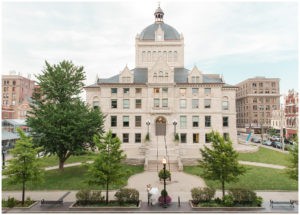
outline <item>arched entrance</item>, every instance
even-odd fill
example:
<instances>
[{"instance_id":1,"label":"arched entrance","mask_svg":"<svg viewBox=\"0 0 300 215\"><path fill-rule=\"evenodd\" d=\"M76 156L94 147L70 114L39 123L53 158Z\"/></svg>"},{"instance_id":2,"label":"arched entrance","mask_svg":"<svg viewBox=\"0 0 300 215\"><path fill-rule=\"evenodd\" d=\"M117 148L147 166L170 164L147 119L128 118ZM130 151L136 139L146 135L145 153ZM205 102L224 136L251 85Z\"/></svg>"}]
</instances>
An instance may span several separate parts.
<instances>
[{"instance_id":1,"label":"arched entrance","mask_svg":"<svg viewBox=\"0 0 300 215\"><path fill-rule=\"evenodd\" d=\"M155 123L155 135L158 136L165 136L166 134L166 124L167 122L165 117L161 116L160 116L156 118Z\"/></svg>"}]
</instances>

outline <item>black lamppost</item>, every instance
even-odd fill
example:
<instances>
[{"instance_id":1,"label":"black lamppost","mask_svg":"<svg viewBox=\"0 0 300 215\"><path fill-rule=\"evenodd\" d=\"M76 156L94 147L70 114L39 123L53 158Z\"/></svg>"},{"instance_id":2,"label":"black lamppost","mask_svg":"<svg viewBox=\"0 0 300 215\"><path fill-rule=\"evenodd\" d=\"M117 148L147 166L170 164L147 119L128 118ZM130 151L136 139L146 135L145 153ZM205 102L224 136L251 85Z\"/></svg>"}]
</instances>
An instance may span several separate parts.
<instances>
[{"instance_id":1,"label":"black lamppost","mask_svg":"<svg viewBox=\"0 0 300 215\"><path fill-rule=\"evenodd\" d=\"M174 131L174 135L176 135L176 129L177 121L175 120L173 121Z\"/></svg>"},{"instance_id":2,"label":"black lamppost","mask_svg":"<svg viewBox=\"0 0 300 215\"><path fill-rule=\"evenodd\" d=\"M164 182L164 190L163 194L164 202L163 207L165 208L167 207L166 196L167 198L166 183L166 163L167 163L165 158L162 159L164 174L164 178L163 176Z\"/></svg>"},{"instance_id":3,"label":"black lamppost","mask_svg":"<svg viewBox=\"0 0 300 215\"><path fill-rule=\"evenodd\" d=\"M150 120L147 120L146 124L147 126L147 132L149 135L149 130Z\"/></svg>"}]
</instances>

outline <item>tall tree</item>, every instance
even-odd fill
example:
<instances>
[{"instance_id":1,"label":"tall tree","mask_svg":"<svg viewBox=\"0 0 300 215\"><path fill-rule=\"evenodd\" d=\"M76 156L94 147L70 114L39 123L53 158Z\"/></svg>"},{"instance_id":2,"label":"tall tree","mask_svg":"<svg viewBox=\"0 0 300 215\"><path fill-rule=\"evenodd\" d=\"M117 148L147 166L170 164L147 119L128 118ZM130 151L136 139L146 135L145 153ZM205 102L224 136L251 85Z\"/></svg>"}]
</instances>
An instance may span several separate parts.
<instances>
[{"instance_id":1,"label":"tall tree","mask_svg":"<svg viewBox=\"0 0 300 215\"><path fill-rule=\"evenodd\" d=\"M209 139L212 143L211 148L205 146L204 149L200 149L203 158L199 161L200 165L203 169L203 177L207 179L216 180L221 182L222 188L222 193L224 198L225 192L225 182L233 182L238 180L238 176L245 173L246 169L238 163L238 153L233 149L231 139L225 140L218 132L212 131L209 135Z\"/></svg>"},{"instance_id":2,"label":"tall tree","mask_svg":"<svg viewBox=\"0 0 300 215\"><path fill-rule=\"evenodd\" d=\"M13 158L8 161L9 164L5 170L3 170L3 175L7 175L8 182L12 184L22 184L22 205L24 205L26 184L27 182L31 181L35 183L42 181L44 173L40 165L38 160L37 155L39 148L35 148L30 137L27 137L23 131L19 127L17 130L19 134L20 138L16 143L14 148L9 152L12 154Z\"/></svg>"},{"instance_id":3,"label":"tall tree","mask_svg":"<svg viewBox=\"0 0 300 215\"><path fill-rule=\"evenodd\" d=\"M94 137L94 141L98 147L99 153L98 157L96 158L94 163L90 167L88 171L88 184L94 184L98 185L105 186L106 190L106 205L109 199L108 194L109 188L111 184L123 184L126 173L121 163L126 157L123 152L120 148L121 146L121 142L118 137L113 137L111 130L103 136L95 135Z\"/></svg>"},{"instance_id":4,"label":"tall tree","mask_svg":"<svg viewBox=\"0 0 300 215\"><path fill-rule=\"evenodd\" d=\"M63 170L65 161L72 155L83 152L94 147L92 139L94 134L103 132L103 123L104 117L100 110L91 108L81 101L79 95L82 90L83 84L85 77L83 67L78 67L69 61L63 61L56 65L50 65L47 61L45 67L41 74L37 76L39 86L33 95L33 101L31 105L32 109L29 113L27 120L28 125L31 129L34 143L38 146L42 146L46 154L57 155L59 159L59 169Z\"/></svg>"},{"instance_id":5,"label":"tall tree","mask_svg":"<svg viewBox=\"0 0 300 215\"><path fill-rule=\"evenodd\" d=\"M293 139L295 143L294 147L291 148L290 151L289 159L290 163L288 169L287 168L287 173L288 173L291 179L298 180L298 136L296 135Z\"/></svg>"}]
</instances>

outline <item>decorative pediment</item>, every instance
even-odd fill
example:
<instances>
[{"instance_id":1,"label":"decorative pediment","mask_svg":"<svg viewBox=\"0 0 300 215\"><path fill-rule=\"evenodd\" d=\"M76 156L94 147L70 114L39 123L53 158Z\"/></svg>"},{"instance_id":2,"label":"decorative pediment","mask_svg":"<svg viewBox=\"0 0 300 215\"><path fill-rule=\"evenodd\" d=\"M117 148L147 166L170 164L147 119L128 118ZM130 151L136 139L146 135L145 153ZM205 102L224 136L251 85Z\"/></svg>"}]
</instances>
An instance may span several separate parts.
<instances>
[{"instance_id":1,"label":"decorative pediment","mask_svg":"<svg viewBox=\"0 0 300 215\"><path fill-rule=\"evenodd\" d=\"M133 75L127 66L127 64L124 69L122 69L124 70L120 72L119 78L119 82L122 83L133 83Z\"/></svg>"},{"instance_id":2,"label":"decorative pediment","mask_svg":"<svg viewBox=\"0 0 300 215\"><path fill-rule=\"evenodd\" d=\"M196 67L198 66L194 66L194 67L190 72L188 78L188 82L191 83L201 83L203 82L203 78L202 71L201 71Z\"/></svg>"},{"instance_id":3,"label":"decorative pediment","mask_svg":"<svg viewBox=\"0 0 300 215\"><path fill-rule=\"evenodd\" d=\"M162 56L158 58L158 59L151 69L149 70L148 74L148 78L149 82L156 83L169 83L174 82L174 73L173 68L170 67L165 60L164 61Z\"/></svg>"}]
</instances>

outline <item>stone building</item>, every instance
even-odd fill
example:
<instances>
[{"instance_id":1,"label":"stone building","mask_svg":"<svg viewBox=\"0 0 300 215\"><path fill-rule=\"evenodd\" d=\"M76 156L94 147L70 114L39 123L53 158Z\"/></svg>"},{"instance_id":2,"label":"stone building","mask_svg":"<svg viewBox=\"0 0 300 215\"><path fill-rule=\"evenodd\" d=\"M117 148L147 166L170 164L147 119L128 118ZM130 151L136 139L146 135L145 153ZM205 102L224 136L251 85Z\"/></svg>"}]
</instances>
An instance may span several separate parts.
<instances>
[{"instance_id":1,"label":"stone building","mask_svg":"<svg viewBox=\"0 0 300 215\"><path fill-rule=\"evenodd\" d=\"M248 132L250 128L254 130L255 133L260 133L266 129L271 126L272 110L280 110L280 101L279 80L280 79L276 78L254 77L241 82L236 85L238 88L236 96L237 120L237 128L243 128L239 130L241 131Z\"/></svg>"},{"instance_id":2,"label":"stone building","mask_svg":"<svg viewBox=\"0 0 300 215\"><path fill-rule=\"evenodd\" d=\"M286 125L286 138L289 138L297 134L298 132L298 92L297 92L294 90L289 90L287 95L284 98L285 113Z\"/></svg>"},{"instance_id":3,"label":"stone building","mask_svg":"<svg viewBox=\"0 0 300 215\"><path fill-rule=\"evenodd\" d=\"M195 66L192 70L184 68L184 37L174 28L163 21L164 12L159 6L154 14L155 22L144 29L135 39L135 68L130 69L126 66L120 73L109 78L98 79L96 83L85 87L87 103L95 107L99 106L106 116L105 125L106 130L111 129L114 134L118 136L123 143L122 146L128 157L138 159L146 165L156 162L165 156L176 166L180 168L182 164L194 162L200 157L199 148L208 143L207 134L213 130L217 130L226 137L230 137L235 144L237 142L235 96L237 87L226 84L222 76L218 74L205 74ZM163 128L165 136L155 136L157 127ZM174 141L175 132L179 135L179 142ZM150 141L145 142L145 137L149 131Z\"/></svg>"},{"instance_id":4,"label":"stone building","mask_svg":"<svg viewBox=\"0 0 300 215\"><path fill-rule=\"evenodd\" d=\"M26 78L20 75L16 75L13 71L10 75L2 75L2 119L25 119L27 112L30 108L29 105L29 101L32 96L35 86L35 81L31 80L30 77Z\"/></svg>"}]
</instances>

